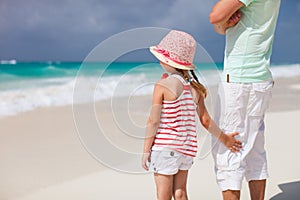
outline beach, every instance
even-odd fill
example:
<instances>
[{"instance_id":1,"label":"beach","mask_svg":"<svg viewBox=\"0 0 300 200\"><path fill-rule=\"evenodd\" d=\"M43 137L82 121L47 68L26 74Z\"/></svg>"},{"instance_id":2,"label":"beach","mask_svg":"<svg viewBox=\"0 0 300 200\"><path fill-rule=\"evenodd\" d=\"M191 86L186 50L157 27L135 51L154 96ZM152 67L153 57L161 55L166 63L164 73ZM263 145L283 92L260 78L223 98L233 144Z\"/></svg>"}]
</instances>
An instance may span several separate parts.
<instances>
[{"instance_id":1,"label":"beach","mask_svg":"<svg viewBox=\"0 0 300 200\"><path fill-rule=\"evenodd\" d=\"M132 161L126 157L122 160L108 164L98 159L97 153L89 152L89 144L83 142L82 134L86 134L77 123L80 118L74 119L78 115L82 116L81 113L75 113L71 105L39 108L11 116L0 118L0 157L1 161L0 180L0 200L48 200L59 199L68 200L87 199L91 200L102 199L141 199L146 200L155 199L155 186L152 174L134 170L130 171L130 167L127 163L133 163L135 168L138 164L136 159ZM300 137L297 125L300 115L300 76L286 78L282 77L275 79L272 102L266 116L266 145L270 176L267 183L266 199L297 199L300 195L299 189L300 179L300 163L299 158L300 147L298 143ZM142 151L143 143L141 136L145 133L141 132L136 135L127 135L121 130L128 129L128 133L135 130L143 130L146 122L151 102L151 95L145 95L129 100L125 97L119 97L113 104L110 99L97 101L94 106L95 111L94 115L100 123L102 131L110 142L121 150L134 153ZM221 199L221 194L215 180L213 161L208 146L203 146L208 144L205 131L201 129L199 136L200 156L196 158L193 166L189 173L188 186L189 199ZM216 96L216 87L211 87L210 96L207 100L208 110L213 111L213 100ZM246 182L244 181L241 200L250 200ZM130 127L129 122L135 122L135 127ZM101 152L106 155L118 152ZM122 120L122 116L130 116L130 118ZM76 109L85 104L75 107L76 112L81 109Z\"/></svg>"}]
</instances>

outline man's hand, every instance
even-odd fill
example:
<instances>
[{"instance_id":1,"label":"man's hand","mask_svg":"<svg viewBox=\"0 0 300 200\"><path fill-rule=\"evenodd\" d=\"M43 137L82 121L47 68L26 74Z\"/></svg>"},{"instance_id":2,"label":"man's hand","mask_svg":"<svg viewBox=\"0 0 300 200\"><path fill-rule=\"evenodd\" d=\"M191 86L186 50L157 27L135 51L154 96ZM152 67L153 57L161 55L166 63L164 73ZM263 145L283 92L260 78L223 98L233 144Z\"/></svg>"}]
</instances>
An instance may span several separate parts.
<instances>
[{"instance_id":1,"label":"man's hand","mask_svg":"<svg viewBox=\"0 0 300 200\"><path fill-rule=\"evenodd\" d=\"M245 5L239 0L220 0L220 1L216 3L213 7L211 12L209 16L210 23L214 25L215 31L220 34L225 34L227 29L231 27L236 25L239 21L241 17L241 13L240 13L239 9Z\"/></svg>"},{"instance_id":2,"label":"man's hand","mask_svg":"<svg viewBox=\"0 0 300 200\"><path fill-rule=\"evenodd\" d=\"M240 20L241 18L241 14L240 10L237 10L229 19L227 23L228 23L228 28L231 27L235 26Z\"/></svg>"},{"instance_id":3,"label":"man's hand","mask_svg":"<svg viewBox=\"0 0 300 200\"><path fill-rule=\"evenodd\" d=\"M222 24L223 23L220 23L214 24L215 31L220 34L225 34L227 29L234 26L239 22L241 18L241 14L240 10L237 10L226 22Z\"/></svg>"}]
</instances>

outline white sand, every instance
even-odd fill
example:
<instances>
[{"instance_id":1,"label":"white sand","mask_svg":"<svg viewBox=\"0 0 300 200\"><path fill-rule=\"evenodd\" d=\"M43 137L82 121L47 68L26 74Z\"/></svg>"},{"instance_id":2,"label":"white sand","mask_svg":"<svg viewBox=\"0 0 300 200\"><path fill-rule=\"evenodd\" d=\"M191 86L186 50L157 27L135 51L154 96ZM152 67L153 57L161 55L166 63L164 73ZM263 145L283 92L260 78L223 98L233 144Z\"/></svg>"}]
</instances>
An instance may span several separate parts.
<instances>
[{"instance_id":1,"label":"white sand","mask_svg":"<svg viewBox=\"0 0 300 200\"><path fill-rule=\"evenodd\" d=\"M155 187L152 174L131 174L115 171L100 164L86 151L80 142L75 127L71 107L61 107L41 109L5 118L0 120L0 157L1 161L0 180L0 200L47 200L60 199L64 200L101 199L155 199ZM297 86L297 80L292 83L281 80L274 89L274 97L271 107L271 111L266 114L266 147L268 155L270 178L267 185L266 200L281 192L278 186L279 184L300 181L300 162L299 157L300 147L298 143L300 136L297 125L300 115L299 103L300 97L298 89L288 87L293 84ZM221 194L216 184L211 155L209 154L205 159L196 159L189 176L188 187L190 199L221 199ZM130 141L130 137L122 136L118 132L118 128L110 123L114 122L107 103L103 102L96 105L100 121L104 122L112 133L108 136L111 141L125 149L135 152L142 148L142 143L135 144ZM131 117L140 127L147 117L142 114L148 109L149 100L141 99L129 106L136 107ZM250 199L245 182L242 191L242 200ZM207 147L202 147L203 152L207 151ZM300 191L296 191L296 195L300 195ZM202 135L199 139L204 140ZM140 103L147 100L145 104Z\"/></svg>"},{"instance_id":2,"label":"white sand","mask_svg":"<svg viewBox=\"0 0 300 200\"><path fill-rule=\"evenodd\" d=\"M109 169L105 169L97 172L79 176L71 180L66 180L54 185L40 188L33 192L28 194L21 198L15 198L19 200L32 200L69 199L91 199L89 200L98 199L155 199L155 190L152 174L139 175L135 175L117 172ZM267 143L266 147L268 150L269 168L271 177L268 181L267 193L266 200L280 192L278 184L300 180L300 172L299 174L300 163L298 159L298 152L300 152L300 147L298 144L299 136L296 130L297 119L300 115L300 111L294 112L285 112L268 114L267 117ZM210 155L203 160L196 159L195 164L190 172L189 183L189 193L190 199L220 199L221 197L214 179L213 168L213 163ZM242 192L242 199L248 199L248 190L245 182Z\"/></svg>"}]
</instances>

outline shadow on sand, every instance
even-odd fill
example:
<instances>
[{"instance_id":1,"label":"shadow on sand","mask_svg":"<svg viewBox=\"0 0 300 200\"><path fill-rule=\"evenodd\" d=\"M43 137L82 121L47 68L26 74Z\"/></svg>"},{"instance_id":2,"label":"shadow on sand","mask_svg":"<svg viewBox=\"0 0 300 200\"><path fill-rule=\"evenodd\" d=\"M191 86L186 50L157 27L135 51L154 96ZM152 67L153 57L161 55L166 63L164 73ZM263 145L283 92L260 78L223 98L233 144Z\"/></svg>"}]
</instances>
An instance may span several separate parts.
<instances>
[{"instance_id":1,"label":"shadow on sand","mask_svg":"<svg viewBox=\"0 0 300 200\"><path fill-rule=\"evenodd\" d=\"M296 181L298 182L294 182L286 183L278 185L278 186L282 191L282 192L276 195L269 199L272 200L299 200L300 198L300 181Z\"/></svg>"}]
</instances>

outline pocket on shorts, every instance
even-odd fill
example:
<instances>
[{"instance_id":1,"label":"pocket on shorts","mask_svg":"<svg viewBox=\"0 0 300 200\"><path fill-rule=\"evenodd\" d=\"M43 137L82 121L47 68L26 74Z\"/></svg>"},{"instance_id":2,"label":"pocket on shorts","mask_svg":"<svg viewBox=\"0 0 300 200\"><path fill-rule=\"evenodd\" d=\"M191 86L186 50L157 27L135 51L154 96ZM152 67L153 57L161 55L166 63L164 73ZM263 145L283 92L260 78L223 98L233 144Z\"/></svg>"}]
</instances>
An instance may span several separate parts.
<instances>
[{"instance_id":1,"label":"pocket on shorts","mask_svg":"<svg viewBox=\"0 0 300 200\"><path fill-rule=\"evenodd\" d=\"M240 167L241 159L241 154L239 153L233 153L229 150L222 144L220 144L219 147L218 151L215 158L216 159L215 164L216 162L216 168L220 170L235 170L239 168Z\"/></svg>"},{"instance_id":2,"label":"pocket on shorts","mask_svg":"<svg viewBox=\"0 0 300 200\"><path fill-rule=\"evenodd\" d=\"M240 84L234 83L230 83L224 82L223 84L222 82L223 88L223 93L224 97L220 99L224 99L225 97L226 103L226 108L227 106L230 107L235 107L236 105L236 101L231 97L235 97L238 96Z\"/></svg>"},{"instance_id":3,"label":"pocket on shorts","mask_svg":"<svg viewBox=\"0 0 300 200\"><path fill-rule=\"evenodd\" d=\"M174 151L166 149L166 150L157 151L153 151L151 156L150 169L152 171L156 173L160 173L162 172L164 173L168 171L172 171L174 167L175 165L176 167L176 160L178 156Z\"/></svg>"},{"instance_id":4,"label":"pocket on shorts","mask_svg":"<svg viewBox=\"0 0 300 200\"><path fill-rule=\"evenodd\" d=\"M228 168L228 153L229 153L224 145L220 144L219 145L216 156L215 155L216 162L215 160L216 164L216 166L219 170L220 169Z\"/></svg>"},{"instance_id":5,"label":"pocket on shorts","mask_svg":"<svg viewBox=\"0 0 300 200\"><path fill-rule=\"evenodd\" d=\"M151 157L149 169L152 171L157 173L161 168L162 166L162 157L164 156L163 153L165 152L161 151L152 151L151 153Z\"/></svg>"},{"instance_id":6,"label":"pocket on shorts","mask_svg":"<svg viewBox=\"0 0 300 200\"><path fill-rule=\"evenodd\" d=\"M220 92L220 101L221 105L220 110L221 108L220 114L221 116L219 125L221 129L225 130L230 132L237 131L237 127L240 127L241 121L241 109L244 108L240 105L243 103L243 96L241 90L241 86L240 84L232 83L223 83L223 90L221 94Z\"/></svg>"},{"instance_id":7,"label":"pocket on shorts","mask_svg":"<svg viewBox=\"0 0 300 200\"><path fill-rule=\"evenodd\" d=\"M249 104L249 115L252 116L263 116L268 108L272 95L271 91L272 91L273 86L274 82L272 81L265 81L267 82L253 83L253 87L252 91L250 95Z\"/></svg>"}]
</instances>

